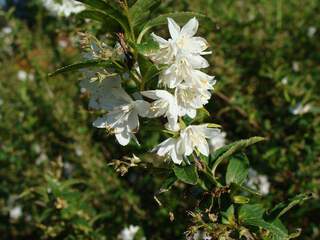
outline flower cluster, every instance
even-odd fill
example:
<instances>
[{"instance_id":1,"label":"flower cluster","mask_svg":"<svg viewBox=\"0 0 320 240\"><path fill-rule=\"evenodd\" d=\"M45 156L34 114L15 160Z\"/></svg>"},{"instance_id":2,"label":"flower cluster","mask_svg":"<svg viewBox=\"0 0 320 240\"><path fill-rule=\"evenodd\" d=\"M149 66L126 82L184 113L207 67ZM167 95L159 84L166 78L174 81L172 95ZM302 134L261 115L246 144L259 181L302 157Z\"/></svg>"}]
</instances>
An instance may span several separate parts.
<instances>
[{"instance_id":1,"label":"flower cluster","mask_svg":"<svg viewBox=\"0 0 320 240\"><path fill-rule=\"evenodd\" d=\"M195 151L208 157L210 149L207 139L212 139L219 136L220 130L215 128L211 128L210 124L192 125L186 126L183 121L183 117L195 118L198 110L208 103L215 83L214 77L208 75L200 70L210 65L202 55L210 54L206 40L200 37L195 37L199 24L196 18L193 18L181 29L173 19L168 18L168 26L171 38L166 40L152 33L153 40L159 44L159 50L149 56L156 65L167 66L160 72L158 85L159 89L142 91L136 94L134 99L121 87L121 81L128 76L113 76L109 73L98 70L98 78L96 72L86 72L87 77L81 82L81 87L91 92L90 107L96 109L107 111L106 115L97 119L93 124L96 128L104 128L115 135L118 142L122 145L127 145L133 139L138 143L135 134L139 128L139 117L155 118L162 117L167 118L166 129L174 135L160 144L154 150L159 156L170 157L174 163L180 164ZM86 48L91 49L91 54L85 56L93 59L106 49L94 42ZM139 72L138 66L136 66L137 72Z\"/></svg>"}]
</instances>

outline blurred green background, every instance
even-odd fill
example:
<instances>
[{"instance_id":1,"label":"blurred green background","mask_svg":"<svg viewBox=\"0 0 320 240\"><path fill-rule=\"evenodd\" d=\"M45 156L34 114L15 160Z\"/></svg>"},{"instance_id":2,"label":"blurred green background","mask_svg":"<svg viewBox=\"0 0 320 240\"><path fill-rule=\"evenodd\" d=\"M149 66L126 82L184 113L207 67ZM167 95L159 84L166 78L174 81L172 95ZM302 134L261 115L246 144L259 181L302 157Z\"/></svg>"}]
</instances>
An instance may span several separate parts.
<instances>
[{"instance_id":1,"label":"blurred green background","mask_svg":"<svg viewBox=\"0 0 320 240\"><path fill-rule=\"evenodd\" d=\"M187 226L191 223L186 211L193 209L193 189L182 184L174 186L174 190L160 197L164 206L159 207L152 197L161 185L162 178L142 169L132 169L123 177L119 176L109 164L112 159L119 159L131 153L130 148L122 148L102 131L92 128L91 123L96 115L87 108L87 94L77 85L81 74L71 73L50 79L46 75L57 68L79 60L80 56L77 40L77 32L84 31L99 33L99 25L94 22L87 22L72 15L67 18L64 14L48 11L41 0L1 0L0 21L0 239L115 239L125 226L133 225L140 226L140 234L149 239L182 239ZM299 239L320 239L320 96L320 1L316 0L164 0L157 14L178 11L192 11L204 13L214 20L200 24L199 34L207 39L213 52L210 60L212 67L207 71L216 76L217 81L214 96L207 107L216 123L221 124L226 132L228 142L257 135L267 137L268 141L250 149L249 158L254 169L261 174L268 176L271 191L262 199L267 207L302 192L312 192L316 198L301 206L295 207L283 220L291 231L300 226L303 232ZM147 141L150 148L160 139L158 135L151 136L141 132L139 138ZM170 221L171 211L176 219ZM167 34L166 30L162 29L161 35Z\"/></svg>"}]
</instances>

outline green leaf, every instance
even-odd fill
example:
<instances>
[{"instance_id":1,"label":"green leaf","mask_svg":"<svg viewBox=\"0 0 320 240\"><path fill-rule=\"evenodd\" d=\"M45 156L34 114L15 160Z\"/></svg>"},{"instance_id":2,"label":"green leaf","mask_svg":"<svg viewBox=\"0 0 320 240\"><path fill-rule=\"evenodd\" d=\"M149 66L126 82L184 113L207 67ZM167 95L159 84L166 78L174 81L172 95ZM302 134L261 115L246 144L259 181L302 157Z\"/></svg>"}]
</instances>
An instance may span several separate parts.
<instances>
[{"instance_id":1,"label":"green leaf","mask_svg":"<svg viewBox=\"0 0 320 240\"><path fill-rule=\"evenodd\" d=\"M167 18L172 18L180 24L183 24L188 20L193 17L202 18L209 20L211 18L209 18L205 15L193 12L177 12L175 13L170 13L161 15L151 20L144 25L143 29L140 34L138 38L138 43L141 42L142 39L145 34L152 28L158 26L167 24Z\"/></svg>"},{"instance_id":2,"label":"green leaf","mask_svg":"<svg viewBox=\"0 0 320 240\"><path fill-rule=\"evenodd\" d=\"M232 199L234 203L239 204L246 204L250 202L250 199L247 197L240 195L235 195L237 196L233 196Z\"/></svg>"},{"instance_id":3,"label":"green leaf","mask_svg":"<svg viewBox=\"0 0 320 240\"><path fill-rule=\"evenodd\" d=\"M264 213L265 213L265 209L259 204L247 204L240 207L238 215L238 219L240 223L240 224L259 227L269 231L270 232L269 236L273 239L285 240L288 239L289 235L287 230L283 225L279 219L275 219L274 221L269 222L263 219Z\"/></svg>"},{"instance_id":4,"label":"green leaf","mask_svg":"<svg viewBox=\"0 0 320 240\"><path fill-rule=\"evenodd\" d=\"M226 211L221 213L222 217L222 223L224 224L231 225L231 226L235 225L236 221L235 220L235 212L234 205L231 205Z\"/></svg>"},{"instance_id":5,"label":"green leaf","mask_svg":"<svg viewBox=\"0 0 320 240\"><path fill-rule=\"evenodd\" d=\"M114 8L113 8L111 4L101 0L76 0L83 3L95 9L96 10L101 12L113 19L117 21L122 27L127 34L129 35L130 31L129 29L129 25L127 19L121 12Z\"/></svg>"},{"instance_id":6,"label":"green leaf","mask_svg":"<svg viewBox=\"0 0 320 240\"><path fill-rule=\"evenodd\" d=\"M49 77L55 76L55 75L63 73L70 71L73 71L89 67L112 67L113 65L112 61L108 60L88 60L88 61L72 64L61 68L52 73L49 74Z\"/></svg>"},{"instance_id":7,"label":"green leaf","mask_svg":"<svg viewBox=\"0 0 320 240\"><path fill-rule=\"evenodd\" d=\"M159 50L159 44L151 39L153 38L148 38L148 40L147 40L142 43L136 45L136 48L140 54L144 55L148 55L155 52L155 51Z\"/></svg>"},{"instance_id":8,"label":"green leaf","mask_svg":"<svg viewBox=\"0 0 320 240\"><path fill-rule=\"evenodd\" d=\"M235 183L239 185L242 185L245 181L248 175L249 163L249 161L245 154L241 153L242 154L236 154L238 155L232 157L229 162L227 169L226 176L226 182L228 185L232 183Z\"/></svg>"},{"instance_id":9,"label":"green leaf","mask_svg":"<svg viewBox=\"0 0 320 240\"><path fill-rule=\"evenodd\" d=\"M107 30L110 32L114 32L119 31L117 30L121 28L121 25L115 20L102 12L94 10L85 10L76 15L78 16L76 17L87 19L91 19L97 21L98 21L104 24L104 26L107 26Z\"/></svg>"},{"instance_id":10,"label":"green leaf","mask_svg":"<svg viewBox=\"0 0 320 240\"><path fill-rule=\"evenodd\" d=\"M181 166L175 165L173 169L175 174L178 179L188 184L190 184L195 185L198 181L198 174L196 168L196 166L194 165Z\"/></svg>"},{"instance_id":11,"label":"green leaf","mask_svg":"<svg viewBox=\"0 0 320 240\"><path fill-rule=\"evenodd\" d=\"M141 90L145 89L145 85L150 83L149 82L149 81L159 74L161 70L156 67L150 60L143 56L144 55L139 54L138 56L138 60L142 77Z\"/></svg>"},{"instance_id":12,"label":"green leaf","mask_svg":"<svg viewBox=\"0 0 320 240\"><path fill-rule=\"evenodd\" d=\"M132 24L134 26L136 26L144 22L149 16L152 10L160 4L162 2L159 0L137 0L133 6L129 9L129 13L131 18Z\"/></svg>"},{"instance_id":13,"label":"green leaf","mask_svg":"<svg viewBox=\"0 0 320 240\"><path fill-rule=\"evenodd\" d=\"M241 189L243 191L256 195L260 197L263 195L259 192L244 185L240 185L235 183L231 183L231 187L234 188Z\"/></svg>"},{"instance_id":14,"label":"green leaf","mask_svg":"<svg viewBox=\"0 0 320 240\"><path fill-rule=\"evenodd\" d=\"M276 205L272 210L268 211L267 216L268 214L268 218L272 219L281 217L281 216L287 212L292 208L297 205L299 205L303 203L307 200L311 199L313 197L312 194L300 194L296 196L288 200L289 201L282 202Z\"/></svg>"},{"instance_id":15,"label":"green leaf","mask_svg":"<svg viewBox=\"0 0 320 240\"><path fill-rule=\"evenodd\" d=\"M162 184L157 194L159 194L169 191L174 184L177 180L177 178L174 174L170 174L165 180Z\"/></svg>"},{"instance_id":16,"label":"green leaf","mask_svg":"<svg viewBox=\"0 0 320 240\"><path fill-rule=\"evenodd\" d=\"M261 141L266 140L262 137L254 137L244 140L240 140L227 145L219 149L211 155L211 158L209 162L209 167L213 162L212 173L213 177L215 177L215 172L218 166L223 160L227 159L237 152L242 150L248 147L249 146Z\"/></svg>"}]
</instances>

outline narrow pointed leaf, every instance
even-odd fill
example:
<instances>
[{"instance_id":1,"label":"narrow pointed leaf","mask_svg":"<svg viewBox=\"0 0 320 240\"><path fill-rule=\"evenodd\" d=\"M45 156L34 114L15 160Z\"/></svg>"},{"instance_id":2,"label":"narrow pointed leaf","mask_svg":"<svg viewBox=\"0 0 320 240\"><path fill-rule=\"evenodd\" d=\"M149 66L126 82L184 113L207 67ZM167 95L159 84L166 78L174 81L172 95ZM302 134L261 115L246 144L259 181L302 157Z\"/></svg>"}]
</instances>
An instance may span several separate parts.
<instances>
[{"instance_id":1,"label":"narrow pointed leaf","mask_svg":"<svg viewBox=\"0 0 320 240\"><path fill-rule=\"evenodd\" d=\"M299 205L308 200L312 198L312 194L300 194L296 196L288 200L289 201L282 202L276 205L272 210L268 212L268 218L272 219L274 218L278 218L280 217L287 212L292 208L297 205Z\"/></svg>"},{"instance_id":2,"label":"narrow pointed leaf","mask_svg":"<svg viewBox=\"0 0 320 240\"><path fill-rule=\"evenodd\" d=\"M69 65L61 68L52 73L49 74L49 77L55 76L55 75L71 71L73 71L89 67L112 67L113 65L111 61L109 60L88 60L90 61L81 62Z\"/></svg>"}]
</instances>

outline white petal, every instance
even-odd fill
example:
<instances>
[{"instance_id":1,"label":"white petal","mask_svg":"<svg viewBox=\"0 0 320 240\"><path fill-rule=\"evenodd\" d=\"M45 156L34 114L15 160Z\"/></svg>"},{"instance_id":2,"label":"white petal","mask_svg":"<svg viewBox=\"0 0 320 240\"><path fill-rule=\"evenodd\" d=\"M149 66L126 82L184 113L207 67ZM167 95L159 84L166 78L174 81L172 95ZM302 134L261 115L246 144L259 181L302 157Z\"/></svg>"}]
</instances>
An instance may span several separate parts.
<instances>
[{"instance_id":1,"label":"white petal","mask_svg":"<svg viewBox=\"0 0 320 240\"><path fill-rule=\"evenodd\" d=\"M139 118L137 112L133 110L130 114L129 113L127 125L129 130L132 131L137 130L139 127Z\"/></svg>"},{"instance_id":2,"label":"white petal","mask_svg":"<svg viewBox=\"0 0 320 240\"><path fill-rule=\"evenodd\" d=\"M203 54L203 51L208 48L208 43L204 38L200 37L192 37L188 42L187 40L186 46L192 53Z\"/></svg>"},{"instance_id":3,"label":"white petal","mask_svg":"<svg viewBox=\"0 0 320 240\"><path fill-rule=\"evenodd\" d=\"M155 35L157 34L152 33L151 35L154 41L158 42L161 48L162 47L166 45L168 45L168 41L159 36Z\"/></svg>"},{"instance_id":4,"label":"white petal","mask_svg":"<svg viewBox=\"0 0 320 240\"><path fill-rule=\"evenodd\" d=\"M131 138L131 134L127 131L123 131L119 133L117 133L115 134L116 138L120 145L121 144L123 146L127 145L130 142Z\"/></svg>"},{"instance_id":5,"label":"white petal","mask_svg":"<svg viewBox=\"0 0 320 240\"><path fill-rule=\"evenodd\" d=\"M220 129L216 128L206 128L205 130L204 128L204 133L206 138L211 139L212 139L220 135L221 131Z\"/></svg>"},{"instance_id":6,"label":"white petal","mask_svg":"<svg viewBox=\"0 0 320 240\"><path fill-rule=\"evenodd\" d=\"M187 115L191 118L193 118L191 119L195 118L197 112L196 109L188 108L190 109L186 109L187 111Z\"/></svg>"},{"instance_id":7,"label":"white petal","mask_svg":"<svg viewBox=\"0 0 320 240\"><path fill-rule=\"evenodd\" d=\"M182 28L181 33L181 34L185 35L189 37L191 37L195 35L198 29L199 24L198 20L194 17L195 18L190 19L184 27Z\"/></svg>"},{"instance_id":8,"label":"white petal","mask_svg":"<svg viewBox=\"0 0 320 240\"><path fill-rule=\"evenodd\" d=\"M207 68L209 65L208 61L206 59L199 55L193 54L191 55L189 55L188 58L189 63L196 69Z\"/></svg>"},{"instance_id":9,"label":"white petal","mask_svg":"<svg viewBox=\"0 0 320 240\"><path fill-rule=\"evenodd\" d=\"M199 138L199 141L197 143L197 148L199 151L201 153L206 156L210 155L209 154L209 146L207 142L204 138Z\"/></svg>"},{"instance_id":10,"label":"white petal","mask_svg":"<svg viewBox=\"0 0 320 240\"><path fill-rule=\"evenodd\" d=\"M107 126L107 117L101 117L97 118L93 123L93 126L97 128L106 128Z\"/></svg>"},{"instance_id":11,"label":"white petal","mask_svg":"<svg viewBox=\"0 0 320 240\"><path fill-rule=\"evenodd\" d=\"M175 40L179 37L180 33L180 28L178 24L171 18L167 18L168 22L168 26L170 34L173 40Z\"/></svg>"},{"instance_id":12,"label":"white petal","mask_svg":"<svg viewBox=\"0 0 320 240\"><path fill-rule=\"evenodd\" d=\"M175 117L168 117L167 120L168 118L168 123L166 124L166 128L172 131L179 131L180 127L177 121L177 118Z\"/></svg>"},{"instance_id":13,"label":"white petal","mask_svg":"<svg viewBox=\"0 0 320 240\"><path fill-rule=\"evenodd\" d=\"M141 94L146 97L151 99L156 100L158 99L157 92L157 90L150 90L148 91L142 91Z\"/></svg>"},{"instance_id":14,"label":"white petal","mask_svg":"<svg viewBox=\"0 0 320 240\"><path fill-rule=\"evenodd\" d=\"M149 113L150 103L147 102L143 100L139 100L135 101L135 108L138 113L141 117L147 117Z\"/></svg>"},{"instance_id":15,"label":"white petal","mask_svg":"<svg viewBox=\"0 0 320 240\"><path fill-rule=\"evenodd\" d=\"M173 162L176 164L180 165L182 163L183 159L183 155L176 154L178 153L174 150L176 149L172 149L171 155L170 155Z\"/></svg>"},{"instance_id":16,"label":"white petal","mask_svg":"<svg viewBox=\"0 0 320 240\"><path fill-rule=\"evenodd\" d=\"M175 140L173 138L169 138L167 139L158 145L154 150L157 150L157 154L160 156L164 156L165 155L172 150L173 147L174 149Z\"/></svg>"}]
</instances>

